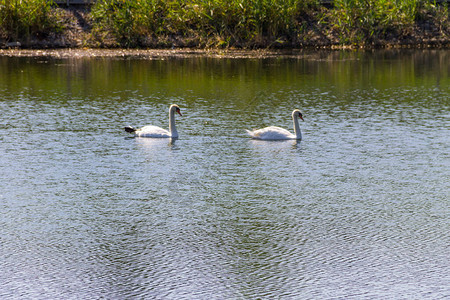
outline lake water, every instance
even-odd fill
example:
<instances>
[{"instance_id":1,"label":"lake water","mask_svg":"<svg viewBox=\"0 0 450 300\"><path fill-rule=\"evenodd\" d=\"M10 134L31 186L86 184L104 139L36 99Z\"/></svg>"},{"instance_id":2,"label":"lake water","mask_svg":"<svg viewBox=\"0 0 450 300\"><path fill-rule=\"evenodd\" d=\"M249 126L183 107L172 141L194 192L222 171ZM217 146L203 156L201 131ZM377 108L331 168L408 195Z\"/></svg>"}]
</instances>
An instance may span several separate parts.
<instances>
[{"instance_id":1,"label":"lake water","mask_svg":"<svg viewBox=\"0 0 450 300\"><path fill-rule=\"evenodd\" d=\"M450 295L450 50L407 50L365 52L300 52L298 56L238 59L205 57L150 59L128 58L100 58L0 57L0 257L0 299L403 299L449 299ZM274 125L292 130L291 111L300 108L306 121L301 122L303 141L250 141L244 130ZM168 128L168 106L173 103L179 104L184 117L177 117L178 140L133 138L122 129L125 125L140 126L151 124Z\"/></svg>"}]
</instances>

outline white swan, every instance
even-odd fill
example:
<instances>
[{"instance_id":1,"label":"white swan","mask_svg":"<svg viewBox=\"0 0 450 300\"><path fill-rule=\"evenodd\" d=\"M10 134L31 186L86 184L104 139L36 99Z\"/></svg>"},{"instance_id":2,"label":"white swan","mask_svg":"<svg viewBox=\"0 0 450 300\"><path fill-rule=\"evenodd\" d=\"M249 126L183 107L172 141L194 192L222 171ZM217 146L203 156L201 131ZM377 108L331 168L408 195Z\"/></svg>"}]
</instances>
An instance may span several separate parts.
<instances>
[{"instance_id":1,"label":"white swan","mask_svg":"<svg viewBox=\"0 0 450 300\"><path fill-rule=\"evenodd\" d=\"M169 131L159 127L151 125L145 126L141 128L137 129L129 126L125 127L126 132L134 133L137 137L160 138L178 138L178 134L175 123L175 117L174 115L176 111L182 117L179 106L175 104L172 104L169 109Z\"/></svg>"},{"instance_id":2,"label":"white swan","mask_svg":"<svg viewBox=\"0 0 450 300\"><path fill-rule=\"evenodd\" d=\"M248 135L254 139L265 140L290 140L294 139L297 140L301 140L302 136L298 120L299 117L304 122L303 117L301 111L296 109L292 112L292 116L294 127L294 134L285 129L279 127L273 126L263 128L259 129L253 131L247 130Z\"/></svg>"}]
</instances>

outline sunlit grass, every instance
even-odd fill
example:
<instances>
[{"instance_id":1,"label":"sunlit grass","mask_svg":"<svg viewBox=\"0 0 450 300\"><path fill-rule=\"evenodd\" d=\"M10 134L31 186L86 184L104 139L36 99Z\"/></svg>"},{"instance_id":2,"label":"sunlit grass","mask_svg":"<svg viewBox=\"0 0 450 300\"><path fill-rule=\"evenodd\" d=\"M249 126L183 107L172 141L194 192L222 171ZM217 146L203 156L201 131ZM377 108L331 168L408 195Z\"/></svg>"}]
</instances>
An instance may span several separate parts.
<instances>
[{"instance_id":1,"label":"sunlit grass","mask_svg":"<svg viewBox=\"0 0 450 300\"><path fill-rule=\"evenodd\" d=\"M229 1L219 0L181 0L177 1L147 0L126 1L122 0L101 0L96 2L92 12L95 17L95 29L99 31L109 31L123 44L129 46L137 46L143 37L179 36L193 38L202 46L224 47L233 46L250 48L257 47L292 45L307 27L316 27L324 33L337 35L341 44L369 44L375 40L384 38L389 35L400 35L410 28L425 15L433 15L439 24L448 25L448 10L446 6L436 6L433 2L418 0L334 0L334 8L326 9L315 0L233 0Z\"/></svg>"},{"instance_id":2,"label":"sunlit grass","mask_svg":"<svg viewBox=\"0 0 450 300\"><path fill-rule=\"evenodd\" d=\"M97 0L91 9L92 32L90 41L98 46L137 47L146 46L157 47L188 46L206 48L225 48L229 47L248 48L294 47L304 43L308 44L311 35L343 45L370 45L384 39L405 35L421 21L430 20L432 26L439 27L442 36L448 36L450 27L448 7L424 0L334 0L334 6L326 8L320 4L318 0L129 0ZM0 0L0 39L12 40L45 35L62 29L64 22L57 14L52 1L40 0Z\"/></svg>"},{"instance_id":3,"label":"sunlit grass","mask_svg":"<svg viewBox=\"0 0 450 300\"><path fill-rule=\"evenodd\" d=\"M339 32L342 43L357 43L370 42L375 39L383 38L386 34L390 33L399 34L400 31L412 26L419 18L421 13L425 11L432 11L435 7L429 1L407 0L335 0L335 8L329 14L329 20L335 30Z\"/></svg>"},{"instance_id":4,"label":"sunlit grass","mask_svg":"<svg viewBox=\"0 0 450 300\"><path fill-rule=\"evenodd\" d=\"M54 31L58 29L58 22L52 11L53 2L45 0L0 0L0 34L9 39L27 38L31 36L44 35L50 31Z\"/></svg>"},{"instance_id":5,"label":"sunlit grass","mask_svg":"<svg viewBox=\"0 0 450 300\"><path fill-rule=\"evenodd\" d=\"M101 0L96 2L92 10L95 21L95 29L99 31L110 29L117 38L127 45L134 45L139 44L139 38L146 36L174 35L195 38L206 43L212 43L216 46L227 46L231 45L252 46L266 43L266 40L276 41L281 38L289 40L295 36L299 28L298 23L302 14L318 6L317 0L235 0L231 1L215 0L182 0L178 1L146 0L125 1L121 0Z\"/></svg>"}]
</instances>

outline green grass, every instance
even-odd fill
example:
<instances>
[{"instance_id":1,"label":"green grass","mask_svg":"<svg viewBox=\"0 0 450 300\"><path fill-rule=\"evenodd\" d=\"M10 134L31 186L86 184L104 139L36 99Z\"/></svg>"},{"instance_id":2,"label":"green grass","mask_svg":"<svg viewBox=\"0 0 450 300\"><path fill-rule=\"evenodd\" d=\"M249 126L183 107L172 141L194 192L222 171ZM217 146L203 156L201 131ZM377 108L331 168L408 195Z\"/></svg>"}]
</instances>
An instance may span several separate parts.
<instances>
[{"instance_id":1,"label":"green grass","mask_svg":"<svg viewBox=\"0 0 450 300\"><path fill-rule=\"evenodd\" d=\"M205 47L227 47L232 46L250 48L291 46L308 37L303 32L314 29L324 35L336 35L342 45L368 45L378 40L397 35L401 36L416 24L421 18L434 16L433 22L444 28L448 25L448 7L438 6L431 2L422 0L335 0L333 9L325 9L315 0L187 0L173 1L151 0L136 0L132 1L116 0L100 0L93 7L94 27L98 32L107 31L115 36L121 45L134 47L142 44L142 38L179 37L194 39L197 45Z\"/></svg>"},{"instance_id":2,"label":"green grass","mask_svg":"<svg viewBox=\"0 0 450 300\"><path fill-rule=\"evenodd\" d=\"M340 33L341 43L369 43L376 39L384 38L389 33L400 34L402 30L412 26L417 21L419 14L423 9L430 8L429 2L413 0L335 0L335 9L329 13L330 23L334 25L333 29Z\"/></svg>"},{"instance_id":3,"label":"green grass","mask_svg":"<svg viewBox=\"0 0 450 300\"><path fill-rule=\"evenodd\" d=\"M52 8L53 2L44 0L0 0L0 35L7 39L11 39L14 40L22 38L28 38L32 36L44 36L51 31L54 31L58 29L56 16L52 12Z\"/></svg>"},{"instance_id":4,"label":"green grass","mask_svg":"<svg viewBox=\"0 0 450 300\"><path fill-rule=\"evenodd\" d=\"M318 5L315 0L253 0L249 1L239 0L230 1L216 0L182 0L178 1L150 0L137 0L133 1L115 0L101 0L96 2L92 10L95 30L99 32L108 30L123 44L131 46L139 45L141 37L174 36L180 36L193 38L206 43L211 43L215 46L228 46L232 45L253 46L263 42L267 39L275 41L280 38L292 38L298 30L298 20L305 11Z\"/></svg>"},{"instance_id":5,"label":"green grass","mask_svg":"<svg viewBox=\"0 0 450 300\"><path fill-rule=\"evenodd\" d=\"M318 36L325 40L343 45L372 45L378 41L407 35L421 22L428 22L435 27L439 27L441 36L448 37L450 28L448 7L423 0L335 0L333 8L324 8L317 0L116 0L99 0L92 6L91 13L92 28L90 41L99 46L136 47L159 47L184 46L214 48L236 47L240 48L297 47ZM0 39L9 40L29 38L31 36L44 36L50 32L61 31L64 21L59 18L51 1L41 0L0 0Z\"/></svg>"}]
</instances>

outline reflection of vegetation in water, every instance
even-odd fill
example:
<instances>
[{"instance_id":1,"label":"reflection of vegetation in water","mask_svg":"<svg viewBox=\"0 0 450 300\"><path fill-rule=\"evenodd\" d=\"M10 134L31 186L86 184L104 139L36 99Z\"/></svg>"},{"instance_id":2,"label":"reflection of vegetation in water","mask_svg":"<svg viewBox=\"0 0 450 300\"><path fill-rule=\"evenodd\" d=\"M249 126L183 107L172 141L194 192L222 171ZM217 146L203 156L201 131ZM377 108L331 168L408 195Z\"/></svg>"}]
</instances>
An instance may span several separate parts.
<instances>
[{"instance_id":1,"label":"reflection of vegetation in water","mask_svg":"<svg viewBox=\"0 0 450 300\"><path fill-rule=\"evenodd\" d=\"M439 37L448 38L450 25L447 5L435 5L433 1L409 0L334 0L334 7L326 8L317 0L234 0L230 1L218 0L180 0L176 1L156 0L98 0L92 7L91 16L92 26L91 43L98 45L109 45L133 47L138 46L148 46L169 47L174 46L227 47L232 46L252 48L259 47L287 47L307 45L353 44L366 45L387 39L394 42L396 38L423 34L423 32L414 33L414 27L426 23L427 32ZM70 28L65 17L52 8L52 1L40 0L19 1L15 0L0 0L0 37L7 40L26 39L32 36L45 36L64 27Z\"/></svg>"},{"instance_id":2,"label":"reflection of vegetation in water","mask_svg":"<svg viewBox=\"0 0 450 300\"><path fill-rule=\"evenodd\" d=\"M299 57L256 59L233 59L200 57L159 60L144 60L81 58L64 60L0 57L0 90L6 89L11 92L39 93L40 88L70 94L76 97L123 98L125 103L129 97L141 97L155 96L150 102L160 97L174 101L181 96L185 102L192 98L192 102L208 99L221 99L232 102L236 99L248 99L258 105L275 91L310 89L312 81L314 86L323 86L325 90L346 90L356 88L363 88L368 85L380 89L402 86L409 87L419 85L433 89L436 85L447 92L450 85L449 63L450 59L450 52L446 50L381 50L372 52L354 51L303 51Z\"/></svg>"}]
</instances>

